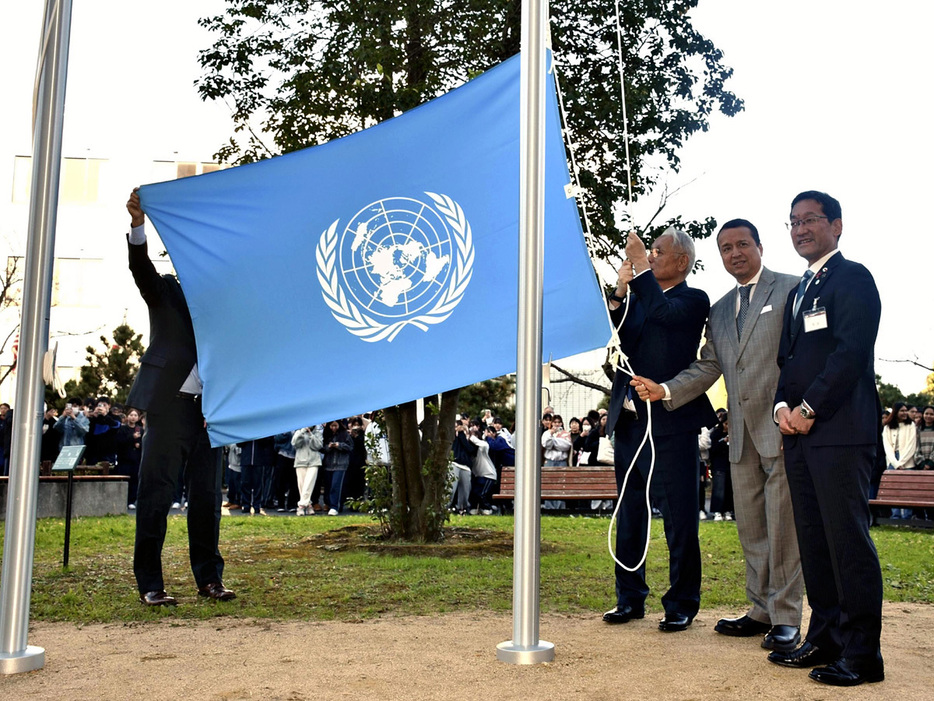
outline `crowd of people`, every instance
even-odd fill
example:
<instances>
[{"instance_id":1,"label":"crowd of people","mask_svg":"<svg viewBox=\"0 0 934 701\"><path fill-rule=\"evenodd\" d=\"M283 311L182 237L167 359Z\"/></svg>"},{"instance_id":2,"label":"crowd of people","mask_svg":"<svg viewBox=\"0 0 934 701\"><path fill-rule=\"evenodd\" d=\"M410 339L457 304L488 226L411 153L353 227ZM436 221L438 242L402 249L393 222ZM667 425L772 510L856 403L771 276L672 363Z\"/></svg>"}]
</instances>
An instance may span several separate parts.
<instances>
[{"instance_id":1,"label":"crowd of people","mask_svg":"<svg viewBox=\"0 0 934 701\"><path fill-rule=\"evenodd\" d=\"M876 469L873 476L872 497L877 493L882 472L886 470L934 470L934 406L921 407L900 402L896 402L891 409L883 412L881 440L882 450L877 452ZM917 509L903 508L883 509L879 507L873 507L874 516L895 519L934 520L934 509Z\"/></svg>"},{"instance_id":2,"label":"crowd of people","mask_svg":"<svg viewBox=\"0 0 934 701\"><path fill-rule=\"evenodd\" d=\"M68 399L60 415L55 407L47 407L43 416L41 432L40 462L53 464L64 446L85 446L82 462L87 465L106 463L114 469L114 473L128 477L128 508L135 508L143 435L145 431L145 418L138 410L126 407L106 396L86 398L74 396ZM12 429L13 410L4 402L0 407L0 434L3 438L2 475L9 475L10 434Z\"/></svg>"},{"instance_id":3,"label":"crowd of people","mask_svg":"<svg viewBox=\"0 0 934 701\"><path fill-rule=\"evenodd\" d=\"M362 415L284 432L268 437L225 446L227 494L224 507L245 514L264 514L268 510L304 516L322 512L334 516L342 512L347 501L365 496L365 468L368 463L385 465L389 463L388 442L375 416L368 413Z\"/></svg>"}]
</instances>

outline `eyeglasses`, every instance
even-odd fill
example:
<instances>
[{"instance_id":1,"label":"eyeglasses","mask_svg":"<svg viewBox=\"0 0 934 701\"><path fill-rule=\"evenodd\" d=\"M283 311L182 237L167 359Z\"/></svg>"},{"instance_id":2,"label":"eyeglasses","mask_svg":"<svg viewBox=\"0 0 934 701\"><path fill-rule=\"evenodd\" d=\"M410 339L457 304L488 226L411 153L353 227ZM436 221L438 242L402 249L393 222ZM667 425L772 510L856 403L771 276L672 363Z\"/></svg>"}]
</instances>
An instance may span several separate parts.
<instances>
[{"instance_id":1,"label":"eyeglasses","mask_svg":"<svg viewBox=\"0 0 934 701\"><path fill-rule=\"evenodd\" d=\"M825 219L829 220L829 217L825 216L814 216L801 220L793 220L785 224L788 230L791 231L802 226L812 226L821 219Z\"/></svg>"}]
</instances>

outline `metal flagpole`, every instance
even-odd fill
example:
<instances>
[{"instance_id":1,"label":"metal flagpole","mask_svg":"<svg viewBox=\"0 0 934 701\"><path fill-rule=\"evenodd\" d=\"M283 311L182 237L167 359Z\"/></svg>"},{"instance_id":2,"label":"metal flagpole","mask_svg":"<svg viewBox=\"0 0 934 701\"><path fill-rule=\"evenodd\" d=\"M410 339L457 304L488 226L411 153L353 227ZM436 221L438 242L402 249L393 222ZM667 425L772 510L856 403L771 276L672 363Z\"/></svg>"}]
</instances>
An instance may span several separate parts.
<instances>
[{"instance_id":1,"label":"metal flagpole","mask_svg":"<svg viewBox=\"0 0 934 701\"><path fill-rule=\"evenodd\" d=\"M41 69L35 105L32 178L28 242L24 280L16 393L0 595L0 674L14 674L43 668L45 661L44 648L27 645L31 583L34 557L42 410L44 397L43 360L48 344L54 238L61 159L63 115L72 0L47 0L40 52Z\"/></svg>"},{"instance_id":2,"label":"metal flagpole","mask_svg":"<svg viewBox=\"0 0 934 701\"><path fill-rule=\"evenodd\" d=\"M539 639L540 535L540 447L538 426L541 413L541 390L544 210L546 57L547 0L522 0L520 107L520 204L518 341L516 405L518 436L516 456L513 621L513 639L497 645L497 660L516 664L535 664L554 660L554 644Z\"/></svg>"}]
</instances>

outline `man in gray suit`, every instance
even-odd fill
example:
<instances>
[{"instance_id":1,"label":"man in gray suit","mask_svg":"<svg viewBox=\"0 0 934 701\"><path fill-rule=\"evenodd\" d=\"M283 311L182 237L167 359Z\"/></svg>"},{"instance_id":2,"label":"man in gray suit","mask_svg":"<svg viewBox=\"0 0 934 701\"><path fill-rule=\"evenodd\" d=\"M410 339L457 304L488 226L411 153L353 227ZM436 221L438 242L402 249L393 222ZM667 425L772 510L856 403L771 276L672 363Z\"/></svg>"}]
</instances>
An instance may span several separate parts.
<instances>
[{"instance_id":1,"label":"man in gray suit","mask_svg":"<svg viewBox=\"0 0 934 701\"><path fill-rule=\"evenodd\" d=\"M793 650L800 640L803 580L779 431L772 417L773 401L779 373L777 358L785 300L799 280L787 274L774 273L761 265L762 248L756 227L747 220L735 219L724 224L716 238L725 269L737 280L738 286L712 305L700 358L662 386L644 377L635 377L632 382L642 399L663 400L666 409L673 410L706 391L722 375L726 383L731 429L729 451L737 527L746 562L746 594L752 606L748 613L736 619L721 619L714 629L721 634L745 637L763 635L763 648L781 651Z\"/></svg>"}]
</instances>

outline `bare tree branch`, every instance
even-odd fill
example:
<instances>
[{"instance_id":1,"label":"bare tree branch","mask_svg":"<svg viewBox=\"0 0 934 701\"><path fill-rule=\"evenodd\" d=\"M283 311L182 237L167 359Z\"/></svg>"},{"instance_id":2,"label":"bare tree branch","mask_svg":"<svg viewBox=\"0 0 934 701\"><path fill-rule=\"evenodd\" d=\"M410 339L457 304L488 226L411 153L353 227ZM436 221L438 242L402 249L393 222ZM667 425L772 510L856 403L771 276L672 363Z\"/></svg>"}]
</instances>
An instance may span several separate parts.
<instances>
[{"instance_id":1,"label":"bare tree branch","mask_svg":"<svg viewBox=\"0 0 934 701\"><path fill-rule=\"evenodd\" d=\"M891 359L879 358L879 360L883 362L900 363L909 363L926 370L930 372L934 372L934 368L932 368L917 361L917 359Z\"/></svg>"},{"instance_id":2,"label":"bare tree branch","mask_svg":"<svg viewBox=\"0 0 934 701\"><path fill-rule=\"evenodd\" d=\"M585 380L569 372L552 362L551 367L563 374L568 379L557 379L552 381L553 383L566 382L573 382L592 389L602 392L607 395L611 394L611 389L593 382Z\"/></svg>"}]
</instances>

